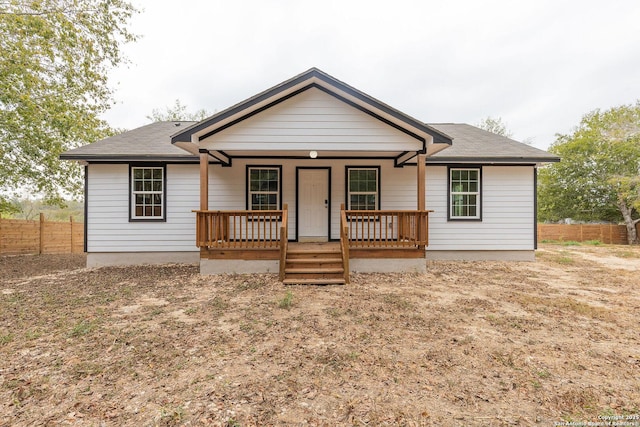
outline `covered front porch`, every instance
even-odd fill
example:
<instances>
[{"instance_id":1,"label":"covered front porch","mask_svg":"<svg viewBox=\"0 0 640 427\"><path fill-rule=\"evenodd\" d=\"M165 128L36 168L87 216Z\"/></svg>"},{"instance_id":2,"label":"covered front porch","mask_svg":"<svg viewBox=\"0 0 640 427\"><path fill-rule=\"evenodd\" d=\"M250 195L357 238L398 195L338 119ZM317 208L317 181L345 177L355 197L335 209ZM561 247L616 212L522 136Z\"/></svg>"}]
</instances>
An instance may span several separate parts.
<instances>
[{"instance_id":1,"label":"covered front porch","mask_svg":"<svg viewBox=\"0 0 640 427\"><path fill-rule=\"evenodd\" d=\"M417 154L414 180L410 184L415 190L416 209L349 209L342 202L337 210L338 220L332 225L331 214L332 208L326 199L311 211L319 211L326 209L329 213L328 230L339 228L338 236L332 236L331 231L316 237L305 237L301 223L306 221L301 209L308 199L297 195L311 190L297 189L292 208L296 215L293 221L289 205L285 202L281 209L209 210L210 199L209 176L212 166L209 162L210 153L201 153L200 174L200 209L195 211L196 219L196 244L200 251L202 273L207 274L230 272L277 272L284 283L349 283L349 276L351 271L422 271L426 270L425 249L428 245L429 210L425 208L425 154Z\"/></svg>"}]
</instances>

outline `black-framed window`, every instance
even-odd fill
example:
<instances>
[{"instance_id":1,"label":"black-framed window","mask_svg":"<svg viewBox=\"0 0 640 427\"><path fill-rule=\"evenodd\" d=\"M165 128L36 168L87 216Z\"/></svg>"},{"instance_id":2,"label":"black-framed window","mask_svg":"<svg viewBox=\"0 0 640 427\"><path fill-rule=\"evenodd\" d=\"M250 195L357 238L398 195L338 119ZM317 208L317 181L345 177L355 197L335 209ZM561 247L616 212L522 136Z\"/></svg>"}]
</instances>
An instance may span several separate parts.
<instances>
[{"instance_id":1,"label":"black-framed window","mask_svg":"<svg viewBox=\"0 0 640 427\"><path fill-rule=\"evenodd\" d=\"M247 210L276 210L280 209L281 203L281 180L282 170L281 166L247 166Z\"/></svg>"},{"instance_id":2,"label":"black-framed window","mask_svg":"<svg viewBox=\"0 0 640 427\"><path fill-rule=\"evenodd\" d=\"M346 193L347 209L352 210L380 210L380 166L372 167L346 167Z\"/></svg>"},{"instance_id":3,"label":"black-framed window","mask_svg":"<svg viewBox=\"0 0 640 427\"><path fill-rule=\"evenodd\" d=\"M449 219L477 220L481 220L481 168L477 167L450 167L449 172Z\"/></svg>"},{"instance_id":4,"label":"black-framed window","mask_svg":"<svg viewBox=\"0 0 640 427\"><path fill-rule=\"evenodd\" d=\"M163 166L138 166L132 165L130 168L130 186L131 190L130 201L130 220L160 220L162 221L166 219L166 168Z\"/></svg>"}]
</instances>

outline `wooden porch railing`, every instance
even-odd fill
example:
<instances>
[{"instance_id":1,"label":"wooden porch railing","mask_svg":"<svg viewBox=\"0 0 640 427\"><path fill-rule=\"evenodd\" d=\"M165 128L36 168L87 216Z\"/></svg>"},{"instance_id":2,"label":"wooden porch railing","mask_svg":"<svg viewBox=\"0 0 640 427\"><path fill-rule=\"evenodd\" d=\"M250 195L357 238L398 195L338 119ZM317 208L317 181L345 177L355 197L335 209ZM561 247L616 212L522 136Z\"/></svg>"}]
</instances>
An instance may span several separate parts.
<instances>
[{"instance_id":1,"label":"wooden porch railing","mask_svg":"<svg viewBox=\"0 0 640 427\"><path fill-rule=\"evenodd\" d=\"M428 218L429 210L345 210L340 213L344 214L347 225L346 232L350 248L411 248L424 249L428 244Z\"/></svg>"},{"instance_id":2,"label":"wooden porch railing","mask_svg":"<svg viewBox=\"0 0 640 427\"><path fill-rule=\"evenodd\" d=\"M269 210L259 211L255 210L221 211L196 211L196 245L201 248L216 249L282 249L282 232L284 228L286 242L286 229L287 211L285 204L285 210Z\"/></svg>"}]
</instances>

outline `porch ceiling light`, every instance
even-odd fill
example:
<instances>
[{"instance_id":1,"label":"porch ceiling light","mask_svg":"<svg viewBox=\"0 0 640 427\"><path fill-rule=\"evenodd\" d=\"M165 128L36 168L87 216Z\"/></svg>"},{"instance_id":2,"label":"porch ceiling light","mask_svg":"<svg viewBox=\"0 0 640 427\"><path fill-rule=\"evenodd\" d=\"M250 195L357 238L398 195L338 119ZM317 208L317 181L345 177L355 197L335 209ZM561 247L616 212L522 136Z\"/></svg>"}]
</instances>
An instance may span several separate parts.
<instances>
[{"instance_id":1,"label":"porch ceiling light","mask_svg":"<svg viewBox=\"0 0 640 427\"><path fill-rule=\"evenodd\" d=\"M317 158L318 155L317 151L313 150L309 152L309 154L310 158L314 159Z\"/></svg>"}]
</instances>

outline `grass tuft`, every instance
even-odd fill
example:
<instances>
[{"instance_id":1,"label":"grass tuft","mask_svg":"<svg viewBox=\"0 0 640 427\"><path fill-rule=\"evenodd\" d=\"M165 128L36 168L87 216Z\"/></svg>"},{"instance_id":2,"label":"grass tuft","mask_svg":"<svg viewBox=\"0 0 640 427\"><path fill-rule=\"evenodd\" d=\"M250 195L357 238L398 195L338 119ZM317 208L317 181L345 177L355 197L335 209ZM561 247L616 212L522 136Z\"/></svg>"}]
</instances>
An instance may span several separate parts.
<instances>
[{"instance_id":1,"label":"grass tuft","mask_svg":"<svg viewBox=\"0 0 640 427\"><path fill-rule=\"evenodd\" d=\"M561 251L561 252L557 254L553 254L549 259L554 262L559 264L566 265L570 265L574 263L575 261L573 257L572 259L570 252L566 251Z\"/></svg>"},{"instance_id":2,"label":"grass tuft","mask_svg":"<svg viewBox=\"0 0 640 427\"><path fill-rule=\"evenodd\" d=\"M544 379L546 379L550 377L550 373L546 370L542 370L537 372L536 373L536 374L539 378Z\"/></svg>"},{"instance_id":3,"label":"grass tuft","mask_svg":"<svg viewBox=\"0 0 640 427\"><path fill-rule=\"evenodd\" d=\"M183 419L185 415L185 411L182 406L178 406L174 408L169 408L163 407L161 410L161 415L162 419L170 424L176 423L176 425L180 423Z\"/></svg>"},{"instance_id":4,"label":"grass tuft","mask_svg":"<svg viewBox=\"0 0 640 427\"><path fill-rule=\"evenodd\" d=\"M384 302L389 305L393 306L398 309L405 311L410 310L414 308L414 304L410 301L403 297L399 295L395 294L385 294L383 297Z\"/></svg>"},{"instance_id":5,"label":"grass tuft","mask_svg":"<svg viewBox=\"0 0 640 427\"><path fill-rule=\"evenodd\" d=\"M567 297L544 298L528 295L521 295L515 298L517 302L526 308L540 308L549 309L553 311L567 312L605 321L610 321L612 318L612 313L608 308L593 306L589 304Z\"/></svg>"},{"instance_id":6,"label":"grass tuft","mask_svg":"<svg viewBox=\"0 0 640 427\"><path fill-rule=\"evenodd\" d=\"M640 258L640 252L636 252L629 250L618 250L612 252L613 255L620 258Z\"/></svg>"},{"instance_id":7,"label":"grass tuft","mask_svg":"<svg viewBox=\"0 0 640 427\"><path fill-rule=\"evenodd\" d=\"M83 320L75 325L72 329L70 333L70 337L78 337L86 335L92 332L97 326L97 321L92 321Z\"/></svg>"},{"instance_id":8,"label":"grass tuft","mask_svg":"<svg viewBox=\"0 0 640 427\"><path fill-rule=\"evenodd\" d=\"M9 333L8 334L0 335L0 345L5 345L13 341L13 335Z\"/></svg>"},{"instance_id":9,"label":"grass tuft","mask_svg":"<svg viewBox=\"0 0 640 427\"><path fill-rule=\"evenodd\" d=\"M293 293L289 290L288 290L283 298L278 303L278 307L280 308L289 310L292 306L293 302Z\"/></svg>"}]
</instances>

